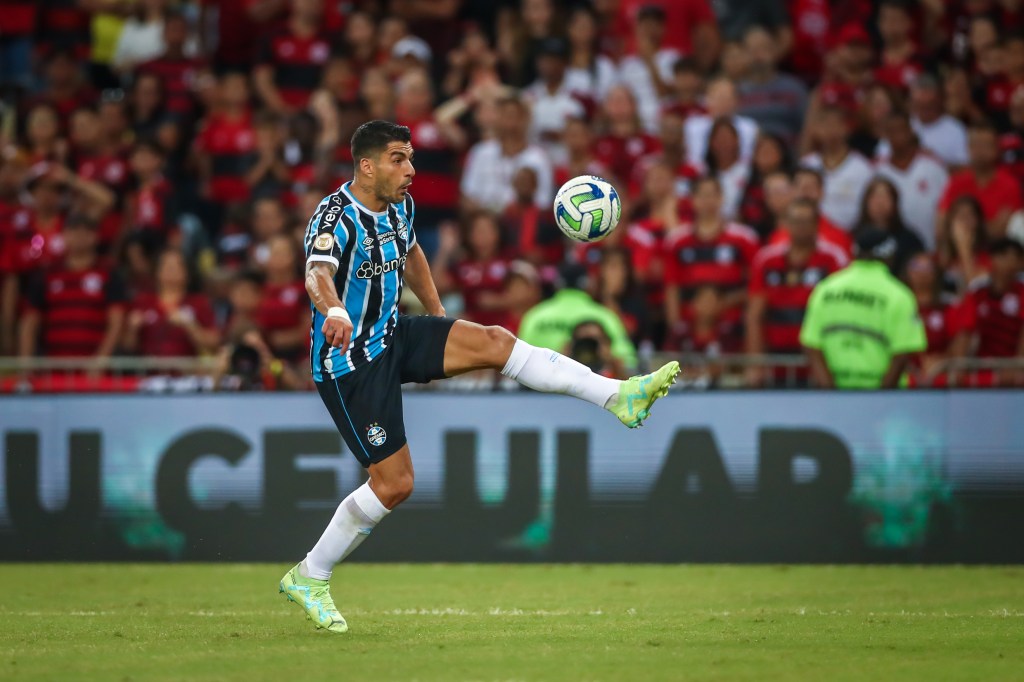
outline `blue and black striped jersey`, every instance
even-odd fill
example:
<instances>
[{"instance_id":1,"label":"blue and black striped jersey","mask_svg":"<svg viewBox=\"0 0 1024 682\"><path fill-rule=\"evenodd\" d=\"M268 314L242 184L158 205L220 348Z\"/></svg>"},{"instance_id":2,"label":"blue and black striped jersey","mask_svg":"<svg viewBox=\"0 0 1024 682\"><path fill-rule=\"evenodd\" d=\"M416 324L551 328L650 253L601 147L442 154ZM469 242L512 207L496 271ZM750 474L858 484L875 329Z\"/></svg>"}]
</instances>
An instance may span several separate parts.
<instances>
[{"instance_id":1,"label":"blue and black striped jersey","mask_svg":"<svg viewBox=\"0 0 1024 682\"><path fill-rule=\"evenodd\" d=\"M328 345L321 331L325 317L312 305L311 366L314 380L318 382L350 373L381 355L390 343L398 320L398 306L403 286L404 268L408 251L416 242L413 229L414 203L409 194L402 203L391 204L382 212L371 211L351 195L348 182L321 201L308 224L305 236L306 262L330 262L336 266L335 284L340 298L353 323L352 341L344 354Z\"/></svg>"}]
</instances>

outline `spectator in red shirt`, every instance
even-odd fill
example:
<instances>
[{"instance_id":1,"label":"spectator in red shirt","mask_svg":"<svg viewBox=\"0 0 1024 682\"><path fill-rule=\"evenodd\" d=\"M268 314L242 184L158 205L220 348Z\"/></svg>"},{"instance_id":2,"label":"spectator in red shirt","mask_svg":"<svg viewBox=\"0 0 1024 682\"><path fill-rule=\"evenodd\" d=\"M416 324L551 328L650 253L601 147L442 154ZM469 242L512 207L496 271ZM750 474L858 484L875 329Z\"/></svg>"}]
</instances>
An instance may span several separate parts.
<instances>
[{"instance_id":1,"label":"spectator in red shirt","mask_svg":"<svg viewBox=\"0 0 1024 682\"><path fill-rule=\"evenodd\" d=\"M711 286L701 286L696 290L683 318L671 327L665 349L693 353L701 353L713 357L726 353L736 353L741 347L741 337L738 321L724 305L724 296L718 288ZM712 376L716 376L721 368L712 368Z\"/></svg>"},{"instance_id":2,"label":"spectator in red shirt","mask_svg":"<svg viewBox=\"0 0 1024 682\"><path fill-rule=\"evenodd\" d=\"M971 125L968 138L970 163L968 168L952 176L940 204L940 222L956 199L965 195L978 197L986 221L987 235L990 239L997 239L1005 235L1006 226L1012 213L1024 206L1020 183L1006 170L998 166L999 151L997 130L989 123L984 122Z\"/></svg>"},{"instance_id":3,"label":"spectator in red shirt","mask_svg":"<svg viewBox=\"0 0 1024 682\"><path fill-rule=\"evenodd\" d=\"M195 114L195 102L192 92L197 77L205 63L200 59L187 56L185 50L189 30L187 21L183 15L171 13L165 18L163 34L165 49L159 57L141 64L136 71L137 77L149 74L156 76L163 83L166 109L169 114L184 119L189 119Z\"/></svg>"},{"instance_id":4,"label":"spectator in red shirt","mask_svg":"<svg viewBox=\"0 0 1024 682\"><path fill-rule=\"evenodd\" d=\"M218 108L208 116L201 128L196 141L196 154L201 182L201 191L204 196L216 203L224 205L243 201L249 198L250 190L247 178L259 157L256 145L256 137L249 106L249 90L244 74L231 72L224 75L220 80Z\"/></svg>"},{"instance_id":5,"label":"spectator in red shirt","mask_svg":"<svg viewBox=\"0 0 1024 682\"><path fill-rule=\"evenodd\" d=\"M630 178L633 167L642 157L659 150L660 146L657 138L643 131L633 94L624 86L619 85L611 87L602 107L604 125L604 134L599 137L595 146L595 153L598 159L610 169L613 178L621 180Z\"/></svg>"},{"instance_id":6,"label":"spectator in red shirt","mask_svg":"<svg viewBox=\"0 0 1024 682\"><path fill-rule=\"evenodd\" d=\"M691 115L704 113L704 108L701 99L705 84L703 75L696 61L689 57L683 57L676 62L673 68L673 78L669 84L671 91L663 109L662 116L669 111L685 119Z\"/></svg>"},{"instance_id":7,"label":"spectator in red shirt","mask_svg":"<svg viewBox=\"0 0 1024 682\"><path fill-rule=\"evenodd\" d=\"M792 29L792 47L789 57L789 70L809 83L817 81L822 73L822 64L827 48L829 28L831 24L831 0L789 0L788 7Z\"/></svg>"},{"instance_id":8,"label":"spectator in red shirt","mask_svg":"<svg viewBox=\"0 0 1024 682\"><path fill-rule=\"evenodd\" d=\"M524 167L515 172L512 183L515 194L514 201L505 208L500 217L500 225L504 237L503 241L516 256L524 259L545 271L545 280L555 277L555 270L562 260L565 250L565 239L554 221L552 211L537 206L534 198L536 194L538 181L536 172L532 168Z\"/></svg>"},{"instance_id":9,"label":"spectator in red shirt","mask_svg":"<svg viewBox=\"0 0 1024 682\"><path fill-rule=\"evenodd\" d=\"M631 41L635 34L635 24L641 9L650 6L658 7L663 11L665 19L665 45L675 49L685 55L693 55L704 70L709 70L714 64L718 56L720 40L716 18L708 0L623 0L619 5L618 31L624 40Z\"/></svg>"},{"instance_id":10,"label":"spectator in red shirt","mask_svg":"<svg viewBox=\"0 0 1024 682\"><path fill-rule=\"evenodd\" d=\"M800 168L794 173L793 185L796 197L810 200L820 207L824 194L824 180L821 172L811 168ZM849 256L852 252L852 241L848 233L832 223L819 210L818 239L832 244L839 247ZM788 230L777 228L769 240L770 244L782 243L789 240L789 234Z\"/></svg>"},{"instance_id":11,"label":"spectator in red shirt","mask_svg":"<svg viewBox=\"0 0 1024 682\"><path fill-rule=\"evenodd\" d=\"M965 297L962 306L962 321L965 329L975 337L975 356L985 358L1016 357L1024 356L1024 282L1020 279L1024 265L1024 247L1015 240L1004 238L990 245L992 264L990 276L977 282Z\"/></svg>"},{"instance_id":12,"label":"spectator in red shirt","mask_svg":"<svg viewBox=\"0 0 1024 682\"><path fill-rule=\"evenodd\" d=\"M215 323L213 310L206 295L191 293L188 265L182 252L174 248L162 252L156 261L155 278L155 292L141 295L133 304L128 315L123 344L125 350L146 357L183 357L215 352L220 342L220 335Z\"/></svg>"},{"instance_id":13,"label":"spectator in red shirt","mask_svg":"<svg viewBox=\"0 0 1024 682\"><path fill-rule=\"evenodd\" d=\"M905 91L909 89L910 85L923 69L913 37L914 24L912 15L913 7L908 0L882 0L878 7L877 22L878 33L881 38L879 65L875 70L875 79L883 85Z\"/></svg>"},{"instance_id":14,"label":"spectator in red shirt","mask_svg":"<svg viewBox=\"0 0 1024 682\"><path fill-rule=\"evenodd\" d=\"M938 244L938 262L943 269L944 285L947 290L957 294L963 294L970 284L989 271L989 258L986 247L987 239L983 211L978 199L969 195L965 195L955 200L938 226L937 240Z\"/></svg>"},{"instance_id":15,"label":"spectator in red shirt","mask_svg":"<svg viewBox=\"0 0 1024 682\"><path fill-rule=\"evenodd\" d=\"M62 128L66 125L67 117L77 108L95 101L96 93L84 83L78 57L71 52L66 44L62 44L47 56L44 68L44 73L46 86L45 90L23 102L20 111L24 112L41 103L50 104L58 113Z\"/></svg>"},{"instance_id":16,"label":"spectator in red shirt","mask_svg":"<svg viewBox=\"0 0 1024 682\"><path fill-rule=\"evenodd\" d=\"M133 140L133 134L129 117L129 107L122 90L105 91L98 106L101 123L101 133L107 143L113 148L128 150Z\"/></svg>"},{"instance_id":17,"label":"spectator in red shirt","mask_svg":"<svg viewBox=\"0 0 1024 682\"><path fill-rule=\"evenodd\" d=\"M1000 164L1020 182L1024 183L1024 86L1018 86L1011 95L1008 113L1008 125L1006 130L999 138L1000 156Z\"/></svg>"},{"instance_id":18,"label":"spectator in red shirt","mask_svg":"<svg viewBox=\"0 0 1024 682\"><path fill-rule=\"evenodd\" d=\"M1000 42L988 47L979 63L979 73L977 80L978 103L1000 132L1006 131L1009 127L1008 113L1013 91L1024 82L1024 36L1017 34L1010 34Z\"/></svg>"},{"instance_id":19,"label":"spectator in red shirt","mask_svg":"<svg viewBox=\"0 0 1024 682\"><path fill-rule=\"evenodd\" d=\"M120 148L112 145L103 137L101 121L96 110L91 107L84 107L75 111L70 120L70 156L71 166L78 175L84 179L103 184L114 194L116 205L103 219L100 226L99 237L101 245L110 245L119 235L123 218L123 206L130 182L128 162Z\"/></svg>"},{"instance_id":20,"label":"spectator in red shirt","mask_svg":"<svg viewBox=\"0 0 1024 682\"><path fill-rule=\"evenodd\" d=\"M695 218L692 224L686 225L667 237L665 245L666 277L666 321L671 331L682 320L688 303L698 288L705 286L715 286L722 294L722 309L725 317L739 321L741 308L746 299L746 287L749 268L759 245L756 234L750 228L723 220L721 216L722 190L718 180L713 177L702 177L696 182L692 196Z\"/></svg>"},{"instance_id":21,"label":"spectator in red shirt","mask_svg":"<svg viewBox=\"0 0 1024 682\"><path fill-rule=\"evenodd\" d=\"M25 131L23 147L31 162L51 161L62 162L67 152L66 142L61 135L61 126L56 109L52 105L45 103L41 103L32 107L28 112L25 119Z\"/></svg>"},{"instance_id":22,"label":"spectator in red shirt","mask_svg":"<svg viewBox=\"0 0 1024 682\"><path fill-rule=\"evenodd\" d=\"M789 206L786 213L786 224L791 237L788 243L766 246L757 253L751 269L746 325L746 352L753 355L768 354L801 354L799 337L807 302L814 288L822 279L844 267L848 262L846 254L833 245L817 239L819 212L816 203L806 199L796 199ZM746 373L749 385L761 386L768 377L757 367Z\"/></svg>"},{"instance_id":23,"label":"spectator in red shirt","mask_svg":"<svg viewBox=\"0 0 1024 682\"><path fill-rule=\"evenodd\" d=\"M784 243L788 238L788 232L785 227L785 212L791 202L796 196L792 176L783 170L778 170L765 175L761 183L760 193L763 203L763 212L761 220L750 225L765 243ZM782 235L786 235L786 239L779 239Z\"/></svg>"},{"instance_id":24,"label":"spectator in red shirt","mask_svg":"<svg viewBox=\"0 0 1024 682\"><path fill-rule=\"evenodd\" d=\"M659 293L657 304L662 303L665 268L663 246L667 237L693 220L693 208L688 194L685 198L679 198L674 187L676 179L671 165L661 160L656 160L646 164L647 170L643 187L642 203L634 215L637 219L623 232L613 233L612 239L619 239L618 244L629 251L633 269L643 283Z\"/></svg>"},{"instance_id":25,"label":"spectator in red shirt","mask_svg":"<svg viewBox=\"0 0 1024 682\"><path fill-rule=\"evenodd\" d=\"M252 331L258 333L258 321L257 316L262 297L264 278L258 270L252 269L245 269L235 274L228 287L228 294L229 312L223 335L228 342L235 342L248 332Z\"/></svg>"},{"instance_id":26,"label":"spectator in red shirt","mask_svg":"<svg viewBox=\"0 0 1024 682\"><path fill-rule=\"evenodd\" d=\"M322 0L293 0L291 14L285 28L267 40L260 57L260 62L253 74L255 88L264 105L279 114L291 114L306 107L312 94L319 85L321 72L330 55L331 45L320 29L324 14Z\"/></svg>"},{"instance_id":27,"label":"spectator in red shirt","mask_svg":"<svg viewBox=\"0 0 1024 682\"><path fill-rule=\"evenodd\" d=\"M369 13L362 11L357 11L350 14L347 19L344 31L343 44L344 51L352 60L356 73L360 73L382 62L382 55L378 54L377 29L374 19Z\"/></svg>"},{"instance_id":28,"label":"spectator in red shirt","mask_svg":"<svg viewBox=\"0 0 1024 682\"><path fill-rule=\"evenodd\" d=\"M33 269L50 266L60 262L64 255L65 241L62 232L69 207L91 220L98 221L113 204L113 194L104 186L77 176L64 166L48 162L35 163L29 170L26 187L31 201L12 216L1 263L3 270L24 275Z\"/></svg>"},{"instance_id":29,"label":"spectator in red shirt","mask_svg":"<svg viewBox=\"0 0 1024 682\"><path fill-rule=\"evenodd\" d=\"M504 326L511 331L516 332L521 324L522 317L533 307L541 301L541 282L540 275L535 267L527 262L520 260L515 260L510 263L502 296L503 305L506 311Z\"/></svg>"},{"instance_id":30,"label":"spectator in red shirt","mask_svg":"<svg viewBox=\"0 0 1024 682\"><path fill-rule=\"evenodd\" d=\"M762 239L768 237L774 228L775 218L767 205L764 183L766 178L775 174L781 174L787 178L792 166L790 150L780 137L770 133L762 132L759 136L752 161L750 176L739 206L738 217L741 222L754 228Z\"/></svg>"},{"instance_id":31,"label":"spectator in red shirt","mask_svg":"<svg viewBox=\"0 0 1024 682\"><path fill-rule=\"evenodd\" d=\"M429 75L425 70L416 68L407 72L397 81L396 121L410 128L411 142L416 152L416 223L417 235L428 255L433 253L437 227L444 221L456 219L459 200L459 168L460 154L466 147L466 135L455 122L439 121L434 115L432 86Z\"/></svg>"},{"instance_id":32,"label":"spectator in red shirt","mask_svg":"<svg viewBox=\"0 0 1024 682\"><path fill-rule=\"evenodd\" d=\"M636 279L633 268L631 255L625 248L609 247L602 250L594 300L616 313L622 321L634 344L638 345L642 340L649 338L649 326L648 303Z\"/></svg>"},{"instance_id":33,"label":"spectator in red shirt","mask_svg":"<svg viewBox=\"0 0 1024 682\"><path fill-rule=\"evenodd\" d=\"M0 156L0 356L12 353L15 348L15 322L18 291L18 275L7 260L10 256L8 249L8 240L13 239L14 221L22 208L20 194L23 188L26 166L23 156L16 153L13 149L9 149L7 154Z\"/></svg>"},{"instance_id":34,"label":"spectator in red shirt","mask_svg":"<svg viewBox=\"0 0 1024 682\"><path fill-rule=\"evenodd\" d=\"M464 298L463 315L467 320L487 325L503 324L506 314L502 293L511 260L503 253L500 227L493 215L485 211L479 211L469 216L464 244L464 255L456 261L457 243L450 229L443 230L441 242L433 267L439 290L442 294L460 290Z\"/></svg>"},{"instance_id":35,"label":"spectator in red shirt","mask_svg":"<svg viewBox=\"0 0 1024 682\"><path fill-rule=\"evenodd\" d=\"M249 186L250 196L254 198L271 197L282 197L289 186L293 174L285 158L285 130L283 120L276 114L269 112L261 112L253 118L253 130L255 142L256 158L255 162L247 171L245 181Z\"/></svg>"},{"instance_id":36,"label":"spectator in red shirt","mask_svg":"<svg viewBox=\"0 0 1024 682\"><path fill-rule=\"evenodd\" d=\"M74 0L37 0L39 7L39 14L37 19L38 35L44 54L52 50L67 51L68 55L84 61L88 56L90 44L90 29L91 13L85 3Z\"/></svg>"},{"instance_id":37,"label":"spectator in red shirt","mask_svg":"<svg viewBox=\"0 0 1024 682\"><path fill-rule=\"evenodd\" d=\"M673 186L671 191L685 207L685 212L688 217L692 215L688 202L692 183L701 173L701 169L690 164L687 158L683 130L683 117L672 111L665 111L661 117L659 131L660 150L645 156L635 165L628 181L628 195L630 199L641 200L648 172L653 165L663 162L673 173Z\"/></svg>"},{"instance_id":38,"label":"spectator in red shirt","mask_svg":"<svg viewBox=\"0 0 1024 682\"><path fill-rule=\"evenodd\" d=\"M965 355L970 337L962 328L959 310L950 296L942 292L942 277L936 262L930 255L921 253L911 258L906 269L906 280L916 299L920 315L925 327L928 345L916 362L912 377L916 385L933 386L946 384L945 378L940 376L944 360Z\"/></svg>"},{"instance_id":39,"label":"spectator in red shirt","mask_svg":"<svg viewBox=\"0 0 1024 682\"><path fill-rule=\"evenodd\" d=\"M124 316L124 292L116 272L100 263L96 252L97 239L95 223L81 215L69 219L63 233L66 250L62 264L35 272L27 293L27 308L21 319L19 334L19 355L27 359L40 353L50 357L109 357L115 349L120 338Z\"/></svg>"},{"instance_id":40,"label":"spectator in red shirt","mask_svg":"<svg viewBox=\"0 0 1024 682\"><path fill-rule=\"evenodd\" d=\"M130 105L129 112L131 130L134 138L145 137L155 137L161 126L167 119L164 107L164 83L156 73L147 73L137 76L134 80L129 99Z\"/></svg>"},{"instance_id":41,"label":"spectator in red shirt","mask_svg":"<svg viewBox=\"0 0 1024 682\"><path fill-rule=\"evenodd\" d=\"M588 122L581 118L572 118L567 120L565 129L562 136L562 142L566 152L566 164L554 167L554 186L560 187L569 180L580 175L592 175L606 178L609 174L609 168L595 156L593 132Z\"/></svg>"},{"instance_id":42,"label":"spectator in red shirt","mask_svg":"<svg viewBox=\"0 0 1024 682\"><path fill-rule=\"evenodd\" d=\"M252 206L250 230L251 239L248 250L249 266L261 268L266 266L270 256L270 242L274 237L285 234L289 227L290 215L280 199L273 197L264 197L255 201Z\"/></svg>"},{"instance_id":43,"label":"spectator in red shirt","mask_svg":"<svg viewBox=\"0 0 1024 682\"><path fill-rule=\"evenodd\" d=\"M125 221L126 232L151 232L157 239L158 243L174 242L179 236L176 224L176 217L173 202L173 188L164 176L165 155L163 149L155 142L148 140L141 140L135 147L130 158L130 163L134 184L134 190L128 198L125 214Z\"/></svg>"},{"instance_id":44,"label":"spectator in red shirt","mask_svg":"<svg viewBox=\"0 0 1024 682\"><path fill-rule=\"evenodd\" d=\"M216 51L212 55L218 69L237 69L250 67L254 56L253 46L259 46L273 26L279 25L287 16L288 0L201 0L206 28L215 34Z\"/></svg>"},{"instance_id":45,"label":"spectator in red shirt","mask_svg":"<svg viewBox=\"0 0 1024 682\"><path fill-rule=\"evenodd\" d=\"M270 239L267 244L268 255L263 271L265 275L260 303L256 313L257 324L269 347L277 357L293 360L298 360L309 351L310 309L304 283L300 275L298 247L289 235L281 234Z\"/></svg>"}]
</instances>

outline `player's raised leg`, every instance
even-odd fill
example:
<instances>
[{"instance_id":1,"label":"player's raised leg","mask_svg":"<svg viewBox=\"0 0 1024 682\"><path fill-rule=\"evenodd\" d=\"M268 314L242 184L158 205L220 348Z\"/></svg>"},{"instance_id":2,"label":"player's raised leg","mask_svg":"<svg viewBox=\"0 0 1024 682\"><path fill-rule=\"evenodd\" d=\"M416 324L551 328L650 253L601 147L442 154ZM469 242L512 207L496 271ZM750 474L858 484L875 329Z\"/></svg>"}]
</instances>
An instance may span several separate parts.
<instances>
[{"instance_id":1,"label":"player's raised leg","mask_svg":"<svg viewBox=\"0 0 1024 682\"><path fill-rule=\"evenodd\" d=\"M588 401L611 412L628 428L637 428L649 416L651 407L658 398L665 396L679 373L679 363L672 361L653 373L621 381L607 378L593 372L585 366L555 351L531 346L501 327L487 327L460 320L451 329L445 349L444 368L447 375L452 376L479 369L494 369L528 387L541 392L566 394Z\"/></svg>"}]
</instances>

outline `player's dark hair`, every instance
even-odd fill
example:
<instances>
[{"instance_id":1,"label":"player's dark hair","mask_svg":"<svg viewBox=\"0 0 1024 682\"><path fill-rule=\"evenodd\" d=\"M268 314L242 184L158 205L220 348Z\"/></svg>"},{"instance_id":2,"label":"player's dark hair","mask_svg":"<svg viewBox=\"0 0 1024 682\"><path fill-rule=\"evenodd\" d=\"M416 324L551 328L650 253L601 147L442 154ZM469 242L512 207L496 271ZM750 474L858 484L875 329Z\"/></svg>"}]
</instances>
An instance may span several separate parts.
<instances>
[{"instance_id":1,"label":"player's dark hair","mask_svg":"<svg viewBox=\"0 0 1024 682\"><path fill-rule=\"evenodd\" d=\"M364 158L375 158L384 151L391 142L409 143L411 139L410 128L389 121L379 120L373 120L360 125L356 130L351 139L351 151L354 162L358 165L359 161Z\"/></svg>"}]
</instances>

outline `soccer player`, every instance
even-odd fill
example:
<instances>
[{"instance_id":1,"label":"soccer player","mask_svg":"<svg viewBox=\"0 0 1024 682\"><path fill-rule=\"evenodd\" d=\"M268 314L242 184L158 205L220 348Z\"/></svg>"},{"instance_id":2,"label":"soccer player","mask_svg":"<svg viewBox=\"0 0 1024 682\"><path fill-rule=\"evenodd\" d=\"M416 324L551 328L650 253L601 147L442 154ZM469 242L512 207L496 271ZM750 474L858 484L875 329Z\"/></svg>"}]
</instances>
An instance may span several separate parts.
<instances>
[{"instance_id":1,"label":"soccer player","mask_svg":"<svg viewBox=\"0 0 1024 682\"><path fill-rule=\"evenodd\" d=\"M331 599L328 582L334 565L354 551L385 516L413 492L413 466L404 428L401 383L423 383L481 369L494 369L528 387L539 391L572 395L610 411L627 427L636 428L648 417L653 403L666 394L679 372L678 362L670 362L652 374L621 381L605 378L557 352L528 345L504 329L446 318L425 256L416 239L414 227L415 208L409 189L415 174L409 128L380 120L360 125L351 139L355 178L322 200L309 222L306 234L306 287L312 302L311 370L322 399L352 453L369 472L369 480L341 502L324 534L303 560L280 580L280 591L302 608L316 627L341 634L348 626ZM410 317L398 314L398 304L406 282L425 306L430 316Z\"/></svg>"}]
</instances>

